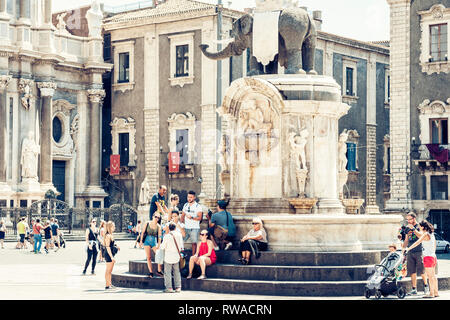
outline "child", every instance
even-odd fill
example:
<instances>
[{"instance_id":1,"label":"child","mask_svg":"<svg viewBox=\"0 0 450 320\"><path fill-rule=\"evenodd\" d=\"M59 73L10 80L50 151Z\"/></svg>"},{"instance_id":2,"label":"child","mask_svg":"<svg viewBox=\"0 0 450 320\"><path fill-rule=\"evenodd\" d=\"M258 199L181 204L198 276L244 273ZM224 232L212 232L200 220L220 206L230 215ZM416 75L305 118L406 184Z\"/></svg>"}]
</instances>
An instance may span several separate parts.
<instances>
[{"instance_id":1,"label":"child","mask_svg":"<svg viewBox=\"0 0 450 320\"><path fill-rule=\"evenodd\" d=\"M396 244L393 243L389 245L388 248L390 252L390 253L395 252L396 252L397 248Z\"/></svg>"}]
</instances>

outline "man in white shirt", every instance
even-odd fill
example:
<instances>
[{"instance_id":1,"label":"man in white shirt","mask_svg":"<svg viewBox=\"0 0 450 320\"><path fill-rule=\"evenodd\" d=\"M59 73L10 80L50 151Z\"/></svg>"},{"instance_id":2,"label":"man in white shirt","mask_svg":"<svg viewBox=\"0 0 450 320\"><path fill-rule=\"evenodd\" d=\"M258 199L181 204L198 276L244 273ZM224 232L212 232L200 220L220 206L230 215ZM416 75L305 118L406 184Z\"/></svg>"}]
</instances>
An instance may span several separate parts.
<instances>
[{"instance_id":1,"label":"man in white shirt","mask_svg":"<svg viewBox=\"0 0 450 320\"><path fill-rule=\"evenodd\" d=\"M173 223L169 223L169 232L164 238L161 247L164 251L164 281L166 289L165 292L174 292L172 285L172 270L173 274L175 288L175 292L181 292L181 277L179 265L180 257L180 253L183 249L183 242L182 237L180 232L176 231L176 225Z\"/></svg>"},{"instance_id":2,"label":"man in white shirt","mask_svg":"<svg viewBox=\"0 0 450 320\"><path fill-rule=\"evenodd\" d=\"M192 242L192 249L193 255L196 251L199 235L200 231L200 223L202 220L203 215L202 208L195 200L196 199L196 195L194 191L188 191L187 202L183 207L181 219L185 226L185 234L184 242Z\"/></svg>"}]
</instances>

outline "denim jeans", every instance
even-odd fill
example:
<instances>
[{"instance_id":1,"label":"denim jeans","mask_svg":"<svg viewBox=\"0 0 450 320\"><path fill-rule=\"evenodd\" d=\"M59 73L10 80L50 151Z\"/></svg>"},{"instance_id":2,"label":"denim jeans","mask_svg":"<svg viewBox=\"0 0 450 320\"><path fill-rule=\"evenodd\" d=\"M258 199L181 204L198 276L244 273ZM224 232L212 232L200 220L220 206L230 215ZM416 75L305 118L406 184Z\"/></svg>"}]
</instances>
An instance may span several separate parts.
<instances>
[{"instance_id":1,"label":"denim jeans","mask_svg":"<svg viewBox=\"0 0 450 320\"><path fill-rule=\"evenodd\" d=\"M165 262L164 263L164 281L166 289L168 289L172 288L172 270L173 272L173 277L174 281L175 289L181 288L181 276L179 266L179 262L172 264Z\"/></svg>"},{"instance_id":2,"label":"denim jeans","mask_svg":"<svg viewBox=\"0 0 450 320\"><path fill-rule=\"evenodd\" d=\"M34 252L40 252L41 247L42 243L42 235L38 234L34 234Z\"/></svg>"}]
</instances>

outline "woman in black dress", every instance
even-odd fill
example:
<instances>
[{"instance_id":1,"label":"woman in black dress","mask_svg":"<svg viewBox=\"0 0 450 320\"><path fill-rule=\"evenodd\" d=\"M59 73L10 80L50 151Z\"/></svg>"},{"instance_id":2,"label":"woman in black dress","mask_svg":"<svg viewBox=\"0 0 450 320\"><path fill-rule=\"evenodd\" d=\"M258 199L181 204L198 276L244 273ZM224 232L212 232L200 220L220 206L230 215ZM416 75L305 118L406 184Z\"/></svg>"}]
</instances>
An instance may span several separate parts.
<instances>
[{"instance_id":1,"label":"woman in black dress","mask_svg":"<svg viewBox=\"0 0 450 320\"><path fill-rule=\"evenodd\" d=\"M111 282L112 272L114 265L116 261L114 257L115 255L120 249L117 245L114 240L113 233L115 230L115 223L109 220L106 224L106 232L104 240L104 244L105 248L104 257L106 262L106 266L105 277L106 283L105 290L115 289Z\"/></svg>"}]
</instances>

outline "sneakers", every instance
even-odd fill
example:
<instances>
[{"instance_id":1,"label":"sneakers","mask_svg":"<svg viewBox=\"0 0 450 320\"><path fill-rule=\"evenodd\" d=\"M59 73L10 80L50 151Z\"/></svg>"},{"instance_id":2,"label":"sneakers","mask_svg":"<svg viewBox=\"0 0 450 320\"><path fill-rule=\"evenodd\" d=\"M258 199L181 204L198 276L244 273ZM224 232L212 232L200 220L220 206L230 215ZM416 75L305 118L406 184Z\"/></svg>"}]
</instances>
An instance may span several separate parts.
<instances>
[{"instance_id":1,"label":"sneakers","mask_svg":"<svg viewBox=\"0 0 450 320\"><path fill-rule=\"evenodd\" d=\"M49 253L47 248L44 248L44 249L47 255Z\"/></svg>"},{"instance_id":2,"label":"sneakers","mask_svg":"<svg viewBox=\"0 0 450 320\"><path fill-rule=\"evenodd\" d=\"M425 286L424 287L424 295L430 295L430 293L429 286L427 285Z\"/></svg>"},{"instance_id":3,"label":"sneakers","mask_svg":"<svg viewBox=\"0 0 450 320\"><path fill-rule=\"evenodd\" d=\"M176 293L180 293L181 292L181 288L176 288L175 291Z\"/></svg>"},{"instance_id":4,"label":"sneakers","mask_svg":"<svg viewBox=\"0 0 450 320\"><path fill-rule=\"evenodd\" d=\"M115 286L111 285L106 287L105 286L105 291L115 291L117 288Z\"/></svg>"},{"instance_id":5,"label":"sneakers","mask_svg":"<svg viewBox=\"0 0 450 320\"><path fill-rule=\"evenodd\" d=\"M199 280L205 279L208 278L204 275L202 275L197 278Z\"/></svg>"},{"instance_id":6,"label":"sneakers","mask_svg":"<svg viewBox=\"0 0 450 320\"><path fill-rule=\"evenodd\" d=\"M187 279L191 279L192 278L192 274L190 274L185 278Z\"/></svg>"},{"instance_id":7,"label":"sneakers","mask_svg":"<svg viewBox=\"0 0 450 320\"><path fill-rule=\"evenodd\" d=\"M227 243L224 249L225 250L229 250L232 246L233 245L232 242L228 242L230 243Z\"/></svg>"},{"instance_id":8,"label":"sneakers","mask_svg":"<svg viewBox=\"0 0 450 320\"><path fill-rule=\"evenodd\" d=\"M414 288L406 295L417 295L417 290L418 289Z\"/></svg>"},{"instance_id":9,"label":"sneakers","mask_svg":"<svg viewBox=\"0 0 450 320\"><path fill-rule=\"evenodd\" d=\"M216 251L219 251L220 250L219 246L218 246L214 247L215 252Z\"/></svg>"},{"instance_id":10,"label":"sneakers","mask_svg":"<svg viewBox=\"0 0 450 320\"><path fill-rule=\"evenodd\" d=\"M167 293L174 293L175 291L171 288L167 289L166 289L162 292Z\"/></svg>"}]
</instances>

